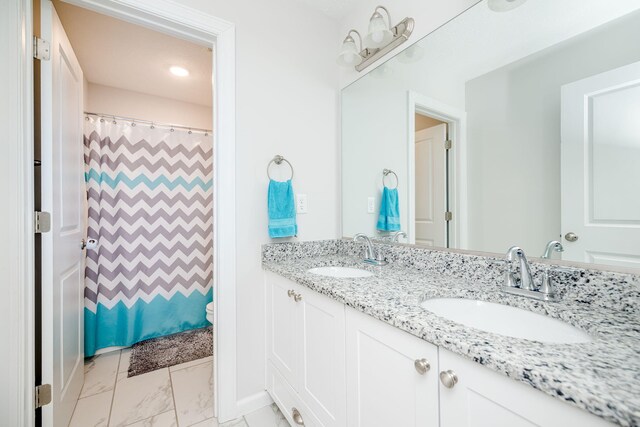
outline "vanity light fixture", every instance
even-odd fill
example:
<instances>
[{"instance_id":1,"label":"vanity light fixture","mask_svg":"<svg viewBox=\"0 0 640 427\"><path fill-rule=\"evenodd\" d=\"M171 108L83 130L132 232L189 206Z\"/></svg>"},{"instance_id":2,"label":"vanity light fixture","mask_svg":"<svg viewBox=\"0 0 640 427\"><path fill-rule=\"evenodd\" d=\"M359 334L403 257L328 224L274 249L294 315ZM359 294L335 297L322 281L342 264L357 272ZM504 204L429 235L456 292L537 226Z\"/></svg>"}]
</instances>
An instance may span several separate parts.
<instances>
[{"instance_id":1,"label":"vanity light fixture","mask_svg":"<svg viewBox=\"0 0 640 427\"><path fill-rule=\"evenodd\" d=\"M171 66L169 70L173 75L180 77L186 77L189 75L189 71L186 69L182 67L176 66Z\"/></svg>"},{"instance_id":2,"label":"vanity light fixture","mask_svg":"<svg viewBox=\"0 0 640 427\"><path fill-rule=\"evenodd\" d=\"M377 6L369 22L368 33L364 40L365 47L370 48L379 48L388 44L393 38L393 34L390 29L391 23L391 18L387 9L382 6ZM383 17L379 11L384 11L387 16L387 21L386 24Z\"/></svg>"},{"instance_id":3,"label":"vanity light fixture","mask_svg":"<svg viewBox=\"0 0 640 427\"><path fill-rule=\"evenodd\" d=\"M414 19L407 17L391 28L391 18L387 8L378 5L370 19L367 37L363 40L357 30L350 30L343 42L341 50L337 60L338 64L345 66L354 66L357 71L361 71L372 63L408 40L414 28ZM360 40L360 47L356 46L356 44L352 34L356 34ZM381 12L385 13L387 17L386 23Z\"/></svg>"},{"instance_id":4,"label":"vanity light fixture","mask_svg":"<svg viewBox=\"0 0 640 427\"><path fill-rule=\"evenodd\" d=\"M361 49L362 51L362 38L357 30L351 29L343 42L342 48L338 57L337 61L339 65L346 66L354 66L363 60L360 54ZM360 43L360 48L357 47L355 41L351 35L352 33L358 36Z\"/></svg>"}]
</instances>

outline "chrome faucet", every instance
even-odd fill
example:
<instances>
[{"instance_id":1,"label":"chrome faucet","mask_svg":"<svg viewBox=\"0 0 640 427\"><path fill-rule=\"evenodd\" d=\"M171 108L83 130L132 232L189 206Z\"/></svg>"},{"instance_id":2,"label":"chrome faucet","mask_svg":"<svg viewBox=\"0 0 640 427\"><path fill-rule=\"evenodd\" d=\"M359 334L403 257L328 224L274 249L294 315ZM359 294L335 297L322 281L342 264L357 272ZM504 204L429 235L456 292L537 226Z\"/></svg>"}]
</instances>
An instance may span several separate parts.
<instances>
[{"instance_id":1,"label":"chrome faucet","mask_svg":"<svg viewBox=\"0 0 640 427\"><path fill-rule=\"evenodd\" d=\"M407 236L406 232L402 231L395 231L397 232L393 233L391 237L393 243L394 242L399 242L400 237L407 238Z\"/></svg>"},{"instance_id":2,"label":"chrome faucet","mask_svg":"<svg viewBox=\"0 0 640 427\"><path fill-rule=\"evenodd\" d=\"M362 233L358 233L353 237L353 241L356 242L364 239L365 245L365 257L363 261L366 263L379 266L385 265L388 263L382 259L379 251L376 251L370 238Z\"/></svg>"},{"instance_id":3,"label":"chrome faucet","mask_svg":"<svg viewBox=\"0 0 640 427\"><path fill-rule=\"evenodd\" d=\"M545 250L542 256L540 257L543 259L550 259L552 251L558 252L562 252L565 250L560 242L556 240L552 240L547 243Z\"/></svg>"},{"instance_id":4,"label":"chrome faucet","mask_svg":"<svg viewBox=\"0 0 640 427\"><path fill-rule=\"evenodd\" d=\"M504 292L545 301L555 301L557 298L551 279L547 271L544 272L541 282L538 286L533 279L529 264L524 252L520 247L514 246L507 251L505 262L506 262L505 280L502 288ZM519 273L513 272L512 265L515 256L519 262Z\"/></svg>"}]
</instances>

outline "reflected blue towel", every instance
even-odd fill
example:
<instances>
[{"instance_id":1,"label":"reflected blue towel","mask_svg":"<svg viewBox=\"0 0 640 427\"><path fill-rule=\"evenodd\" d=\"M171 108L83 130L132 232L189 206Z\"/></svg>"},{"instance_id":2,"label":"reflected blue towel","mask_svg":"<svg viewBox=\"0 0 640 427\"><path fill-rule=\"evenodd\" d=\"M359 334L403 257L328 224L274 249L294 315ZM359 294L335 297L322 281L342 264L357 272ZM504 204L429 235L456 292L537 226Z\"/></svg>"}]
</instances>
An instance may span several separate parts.
<instances>
[{"instance_id":1,"label":"reflected blue towel","mask_svg":"<svg viewBox=\"0 0 640 427\"><path fill-rule=\"evenodd\" d=\"M296 215L294 195L291 180L283 181L285 182L270 180L269 184L268 193L269 237L274 238L278 238L296 236L297 232Z\"/></svg>"},{"instance_id":2,"label":"reflected blue towel","mask_svg":"<svg viewBox=\"0 0 640 427\"><path fill-rule=\"evenodd\" d=\"M382 193L379 216L377 224L377 229L383 231L400 231L400 223L399 204L397 188L390 189L385 186Z\"/></svg>"}]
</instances>

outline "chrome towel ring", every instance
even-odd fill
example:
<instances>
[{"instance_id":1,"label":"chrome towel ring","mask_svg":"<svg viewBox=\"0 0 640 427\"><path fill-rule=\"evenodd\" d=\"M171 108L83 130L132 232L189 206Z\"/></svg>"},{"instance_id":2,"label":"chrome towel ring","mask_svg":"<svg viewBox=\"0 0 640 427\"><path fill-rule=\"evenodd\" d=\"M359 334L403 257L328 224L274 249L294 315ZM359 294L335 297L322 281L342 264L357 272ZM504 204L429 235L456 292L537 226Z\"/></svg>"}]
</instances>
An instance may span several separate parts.
<instances>
[{"instance_id":1,"label":"chrome towel ring","mask_svg":"<svg viewBox=\"0 0 640 427\"><path fill-rule=\"evenodd\" d=\"M385 168L384 170L383 168L383 185L386 186L388 187L386 188L394 189L398 188L398 186L399 182L397 174L393 171ZM396 183L395 187L389 187L386 185L385 178L386 178L391 174L395 176Z\"/></svg>"},{"instance_id":2,"label":"chrome towel ring","mask_svg":"<svg viewBox=\"0 0 640 427\"><path fill-rule=\"evenodd\" d=\"M281 166L282 162L286 162L291 170L291 175L289 179L292 179L294 174L294 170L290 162L282 156L281 155L277 155L268 163L267 168L267 173L269 180L273 179L270 174L269 169L272 163L274 163Z\"/></svg>"}]
</instances>

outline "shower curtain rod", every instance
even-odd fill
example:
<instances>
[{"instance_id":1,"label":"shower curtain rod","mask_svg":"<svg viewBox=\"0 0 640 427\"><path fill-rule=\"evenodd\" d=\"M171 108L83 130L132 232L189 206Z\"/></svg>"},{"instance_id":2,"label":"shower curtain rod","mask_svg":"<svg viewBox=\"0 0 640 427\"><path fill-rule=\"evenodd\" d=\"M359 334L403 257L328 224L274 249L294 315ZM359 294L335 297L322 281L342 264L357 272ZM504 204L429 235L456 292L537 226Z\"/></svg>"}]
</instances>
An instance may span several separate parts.
<instances>
[{"instance_id":1,"label":"shower curtain rod","mask_svg":"<svg viewBox=\"0 0 640 427\"><path fill-rule=\"evenodd\" d=\"M152 126L168 127L174 129L182 129L191 131L202 132L207 134L212 133L212 130L192 127L170 124L126 117L109 114L89 112L85 111L83 115L89 115L98 117L103 118L109 118L115 120L120 120L129 122L137 124L148 124Z\"/></svg>"}]
</instances>

